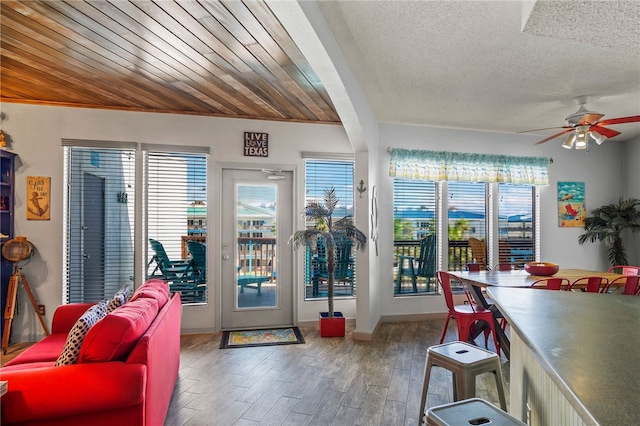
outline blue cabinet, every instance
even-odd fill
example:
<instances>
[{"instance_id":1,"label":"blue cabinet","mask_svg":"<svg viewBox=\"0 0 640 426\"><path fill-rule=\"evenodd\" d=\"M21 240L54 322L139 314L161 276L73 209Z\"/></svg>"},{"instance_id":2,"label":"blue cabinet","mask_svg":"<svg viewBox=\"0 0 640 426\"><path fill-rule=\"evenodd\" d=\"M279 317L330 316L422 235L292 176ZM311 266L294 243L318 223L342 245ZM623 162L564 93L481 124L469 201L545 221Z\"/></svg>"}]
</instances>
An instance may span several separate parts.
<instances>
[{"instance_id":1,"label":"blue cabinet","mask_svg":"<svg viewBox=\"0 0 640 426\"><path fill-rule=\"evenodd\" d=\"M14 189L15 183L14 170L16 154L2 149L0 149L0 235L0 246L10 239L14 237ZM4 313L9 279L12 273L12 263L6 260L4 256L0 256L0 267L1 303L2 313ZM4 321L2 321L0 326L4 333Z\"/></svg>"}]
</instances>

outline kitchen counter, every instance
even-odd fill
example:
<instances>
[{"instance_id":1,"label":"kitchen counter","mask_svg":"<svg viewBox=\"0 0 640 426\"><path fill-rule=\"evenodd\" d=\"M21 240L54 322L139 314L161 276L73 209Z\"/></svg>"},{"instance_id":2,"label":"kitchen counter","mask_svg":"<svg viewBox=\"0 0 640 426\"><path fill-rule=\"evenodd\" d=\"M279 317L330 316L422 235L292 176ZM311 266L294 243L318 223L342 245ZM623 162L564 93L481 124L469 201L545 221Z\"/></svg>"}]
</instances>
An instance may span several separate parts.
<instances>
[{"instance_id":1,"label":"kitchen counter","mask_svg":"<svg viewBox=\"0 0 640 426\"><path fill-rule=\"evenodd\" d=\"M633 296L493 287L489 287L486 291L509 322L511 329L510 390L510 414L532 425L623 425L640 424L640 308L640 297Z\"/></svg>"}]
</instances>

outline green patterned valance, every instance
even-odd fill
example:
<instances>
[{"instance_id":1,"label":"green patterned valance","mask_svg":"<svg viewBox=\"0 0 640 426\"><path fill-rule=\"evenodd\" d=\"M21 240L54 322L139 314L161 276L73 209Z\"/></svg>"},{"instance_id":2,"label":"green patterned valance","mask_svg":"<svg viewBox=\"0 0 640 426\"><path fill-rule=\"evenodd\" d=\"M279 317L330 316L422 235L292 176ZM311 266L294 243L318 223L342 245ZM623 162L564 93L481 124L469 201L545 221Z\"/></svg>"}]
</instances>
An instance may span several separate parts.
<instances>
[{"instance_id":1,"label":"green patterned valance","mask_svg":"<svg viewBox=\"0 0 640 426\"><path fill-rule=\"evenodd\" d=\"M391 177L416 180L441 181L490 182L536 185L537 186L548 185L548 172L549 158L541 157L527 157L435 151L399 149L389 149L391 156L389 171Z\"/></svg>"}]
</instances>

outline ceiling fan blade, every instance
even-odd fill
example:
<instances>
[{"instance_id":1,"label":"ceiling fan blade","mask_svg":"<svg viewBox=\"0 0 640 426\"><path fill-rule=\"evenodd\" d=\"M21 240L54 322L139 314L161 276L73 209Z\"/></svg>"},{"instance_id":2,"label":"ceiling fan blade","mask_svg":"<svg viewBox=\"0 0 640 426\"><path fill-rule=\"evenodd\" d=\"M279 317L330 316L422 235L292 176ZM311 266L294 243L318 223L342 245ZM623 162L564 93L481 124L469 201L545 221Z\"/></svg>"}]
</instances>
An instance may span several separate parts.
<instances>
[{"instance_id":1,"label":"ceiling fan blade","mask_svg":"<svg viewBox=\"0 0 640 426\"><path fill-rule=\"evenodd\" d=\"M640 122L640 115L636 115L638 116L633 116L616 118L604 120L598 123L599 125L603 125L620 124L634 122Z\"/></svg>"},{"instance_id":2,"label":"ceiling fan blade","mask_svg":"<svg viewBox=\"0 0 640 426\"><path fill-rule=\"evenodd\" d=\"M570 126L554 126L556 127L543 128L516 132L518 134L534 132L538 131L555 129L564 128L573 128Z\"/></svg>"},{"instance_id":3,"label":"ceiling fan blade","mask_svg":"<svg viewBox=\"0 0 640 426\"><path fill-rule=\"evenodd\" d=\"M535 145L544 143L556 138L562 135L573 131L575 129L571 128L570 128L563 131L546 138L536 143L537 144Z\"/></svg>"},{"instance_id":4,"label":"ceiling fan blade","mask_svg":"<svg viewBox=\"0 0 640 426\"><path fill-rule=\"evenodd\" d=\"M587 125L592 123L596 123L598 120L604 116L604 114L594 113L585 113L581 119L580 117L579 124L582 125Z\"/></svg>"},{"instance_id":5,"label":"ceiling fan blade","mask_svg":"<svg viewBox=\"0 0 640 426\"><path fill-rule=\"evenodd\" d=\"M620 134L620 132L610 129L603 127L599 124L595 125L591 125L589 129L590 131L594 131L608 138L609 139L614 137Z\"/></svg>"}]
</instances>

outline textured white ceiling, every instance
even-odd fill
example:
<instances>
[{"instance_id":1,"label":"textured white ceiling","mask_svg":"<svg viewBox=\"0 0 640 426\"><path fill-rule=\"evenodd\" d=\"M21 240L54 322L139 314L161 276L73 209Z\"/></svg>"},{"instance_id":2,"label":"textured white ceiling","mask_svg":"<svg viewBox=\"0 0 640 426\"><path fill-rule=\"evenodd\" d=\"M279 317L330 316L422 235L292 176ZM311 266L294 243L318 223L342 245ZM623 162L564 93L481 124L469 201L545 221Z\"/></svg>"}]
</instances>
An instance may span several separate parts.
<instances>
[{"instance_id":1,"label":"textured white ceiling","mask_svg":"<svg viewBox=\"0 0 640 426\"><path fill-rule=\"evenodd\" d=\"M386 122L515 133L519 131L565 125L564 118L579 109L573 98L590 94L587 109L605 114L604 119L640 114L640 1L498 1L389 1L320 1L319 5L347 60L379 120ZM640 136L640 124L623 124L610 127L623 133L613 140L625 140ZM532 133L547 137L558 131L550 130Z\"/></svg>"}]
</instances>

